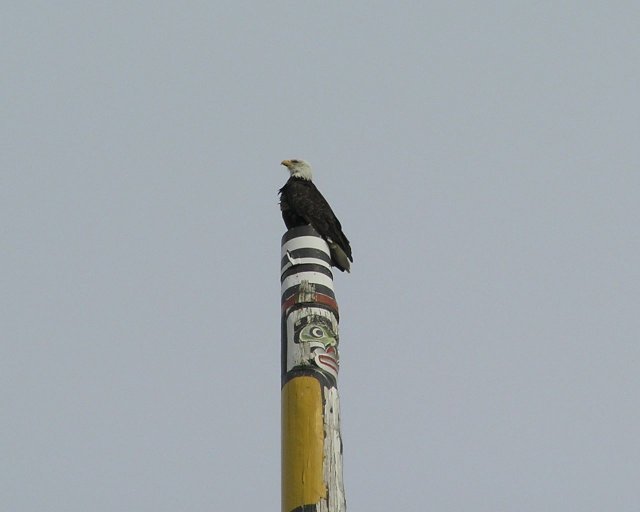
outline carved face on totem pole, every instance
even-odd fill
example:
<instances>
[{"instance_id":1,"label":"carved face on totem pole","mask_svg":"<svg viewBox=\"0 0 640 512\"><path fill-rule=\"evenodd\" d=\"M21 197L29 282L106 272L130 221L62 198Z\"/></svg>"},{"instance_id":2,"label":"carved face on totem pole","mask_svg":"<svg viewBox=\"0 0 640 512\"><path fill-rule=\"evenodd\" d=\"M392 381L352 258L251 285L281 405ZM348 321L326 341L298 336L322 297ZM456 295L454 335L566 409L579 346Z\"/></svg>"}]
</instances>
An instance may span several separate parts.
<instances>
[{"instance_id":1,"label":"carved face on totem pole","mask_svg":"<svg viewBox=\"0 0 640 512\"><path fill-rule=\"evenodd\" d=\"M310 314L294 319L293 330L294 335L293 344L294 350L288 356L288 369L308 367L322 371L331 381L337 380L339 365L337 325L332 315L318 314Z\"/></svg>"}]
</instances>

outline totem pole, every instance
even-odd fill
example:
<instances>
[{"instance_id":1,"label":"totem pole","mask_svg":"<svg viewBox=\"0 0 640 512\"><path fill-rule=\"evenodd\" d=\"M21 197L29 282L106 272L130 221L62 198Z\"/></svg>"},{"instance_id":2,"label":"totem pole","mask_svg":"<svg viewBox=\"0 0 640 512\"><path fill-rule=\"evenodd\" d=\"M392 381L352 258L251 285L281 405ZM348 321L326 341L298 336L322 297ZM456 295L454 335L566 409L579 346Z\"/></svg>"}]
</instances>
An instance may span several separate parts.
<instances>
[{"instance_id":1,"label":"totem pole","mask_svg":"<svg viewBox=\"0 0 640 512\"><path fill-rule=\"evenodd\" d=\"M339 366L338 345L338 328L339 314L334 292L330 253L327 244L310 225L291 228L282 238L281 279L281 313L282 455L282 512L342 512L346 510L342 476L342 448L337 380Z\"/></svg>"}]
</instances>

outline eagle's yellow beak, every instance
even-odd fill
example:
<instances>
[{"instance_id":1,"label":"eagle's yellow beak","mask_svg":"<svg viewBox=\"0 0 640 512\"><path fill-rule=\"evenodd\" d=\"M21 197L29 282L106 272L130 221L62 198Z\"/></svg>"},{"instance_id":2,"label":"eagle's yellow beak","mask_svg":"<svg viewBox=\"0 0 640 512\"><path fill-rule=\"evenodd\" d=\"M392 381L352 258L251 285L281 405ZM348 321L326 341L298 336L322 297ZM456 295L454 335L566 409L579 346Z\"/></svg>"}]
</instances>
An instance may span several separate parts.
<instances>
[{"instance_id":1,"label":"eagle's yellow beak","mask_svg":"<svg viewBox=\"0 0 640 512\"><path fill-rule=\"evenodd\" d=\"M291 160L283 160L281 163L281 165L283 165L288 168L291 164Z\"/></svg>"}]
</instances>

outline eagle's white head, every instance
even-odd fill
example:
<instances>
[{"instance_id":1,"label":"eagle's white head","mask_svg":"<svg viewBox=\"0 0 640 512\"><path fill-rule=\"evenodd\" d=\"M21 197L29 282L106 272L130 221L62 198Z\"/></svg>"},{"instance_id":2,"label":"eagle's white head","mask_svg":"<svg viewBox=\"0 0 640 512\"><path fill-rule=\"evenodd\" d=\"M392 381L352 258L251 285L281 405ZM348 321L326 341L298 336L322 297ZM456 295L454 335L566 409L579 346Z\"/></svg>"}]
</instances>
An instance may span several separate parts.
<instances>
[{"instance_id":1,"label":"eagle's white head","mask_svg":"<svg viewBox=\"0 0 640 512\"><path fill-rule=\"evenodd\" d=\"M312 169L309 163L303 160L295 159L290 160L284 160L280 163L287 168L291 176L311 181L312 179Z\"/></svg>"}]
</instances>

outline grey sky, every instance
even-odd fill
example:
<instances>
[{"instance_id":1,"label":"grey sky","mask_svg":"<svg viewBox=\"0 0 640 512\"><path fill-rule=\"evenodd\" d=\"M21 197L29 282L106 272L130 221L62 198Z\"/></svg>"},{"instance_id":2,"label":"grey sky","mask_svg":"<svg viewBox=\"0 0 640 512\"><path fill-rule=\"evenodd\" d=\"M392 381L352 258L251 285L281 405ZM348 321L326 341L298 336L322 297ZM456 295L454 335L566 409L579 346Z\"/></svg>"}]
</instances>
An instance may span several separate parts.
<instances>
[{"instance_id":1,"label":"grey sky","mask_svg":"<svg viewBox=\"0 0 640 512\"><path fill-rule=\"evenodd\" d=\"M353 274L335 276L341 312L341 390L346 494L349 510L518 511L636 511L640 508L639 239L640 6L635 2L100 2L7 2L1 20L3 141L1 155L2 298L0 508L14 512L279 510L279 246L283 228L275 194L287 177L282 158L305 158L314 165L316 182L340 218L354 250Z\"/></svg>"}]
</instances>

